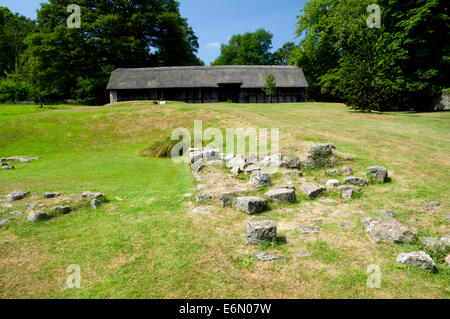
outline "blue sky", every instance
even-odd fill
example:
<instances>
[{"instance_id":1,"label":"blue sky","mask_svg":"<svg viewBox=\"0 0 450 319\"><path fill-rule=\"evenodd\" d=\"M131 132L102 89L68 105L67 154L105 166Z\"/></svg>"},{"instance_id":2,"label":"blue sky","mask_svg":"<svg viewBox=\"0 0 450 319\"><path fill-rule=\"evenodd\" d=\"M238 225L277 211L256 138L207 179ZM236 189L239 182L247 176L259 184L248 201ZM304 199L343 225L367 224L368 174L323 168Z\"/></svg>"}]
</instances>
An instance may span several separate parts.
<instances>
[{"instance_id":1,"label":"blue sky","mask_svg":"<svg viewBox=\"0 0 450 319\"><path fill-rule=\"evenodd\" d=\"M306 0L280 0L276 1L270 0L180 0L181 15L188 19L189 24L193 27L194 31L199 38L199 50L198 55L207 65L214 60L220 54L220 44L227 43L230 37L235 34L253 31L259 28L263 28L274 34L272 46L276 49L288 41L294 41L294 35L296 28L297 16ZM36 18L36 11L45 0L0 0L0 5L8 7L11 11L16 12L31 18Z\"/></svg>"}]
</instances>

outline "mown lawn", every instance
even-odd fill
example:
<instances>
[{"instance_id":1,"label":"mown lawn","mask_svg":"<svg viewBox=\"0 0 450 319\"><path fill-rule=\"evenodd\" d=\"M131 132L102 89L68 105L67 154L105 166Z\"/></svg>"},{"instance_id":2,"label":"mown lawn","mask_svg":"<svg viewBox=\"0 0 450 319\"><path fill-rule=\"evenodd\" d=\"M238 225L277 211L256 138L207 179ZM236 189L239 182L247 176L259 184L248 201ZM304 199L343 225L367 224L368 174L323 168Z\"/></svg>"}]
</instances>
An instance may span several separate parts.
<instances>
[{"instance_id":1,"label":"mown lawn","mask_svg":"<svg viewBox=\"0 0 450 319\"><path fill-rule=\"evenodd\" d=\"M400 221L418 229L420 236L450 234L450 224L442 216L450 213L450 113L405 113L371 114L350 112L343 104L321 103L279 104L197 104L170 103L162 108L143 101L96 107L62 106L41 109L35 106L0 105L0 157L17 155L42 156L42 160L15 164L15 170L0 170L0 195L19 189L39 192L54 191L75 195L87 190L104 192L111 201L97 210L83 209L45 222L28 223L24 217L13 219L0 230L0 297L7 298L425 298L450 298L450 270L440 263L436 274L397 266L395 259L399 252L421 249L420 243L413 245L373 244L361 230L359 210L374 216L377 209L390 208L396 212ZM361 175L369 165L382 165L389 169L393 182L369 187L363 191L364 206L354 199L349 205L337 204L358 227L351 230L340 228L336 219L324 217L323 232L315 241L305 241L294 231L281 230L280 235L287 237L287 243L270 249L287 254L289 260L266 263L255 262L249 256L255 249L245 246L245 227L248 215L217 207L216 215L196 220L189 212L192 208L184 194L195 193L196 186L188 164L176 165L169 159L141 157L137 153L154 142L166 138L176 126L192 128L194 120L203 120L203 127L259 127L280 129L280 146L297 145L304 141L335 143L338 153L355 157L349 164ZM295 222L308 207L304 201L288 207L293 213L282 213L284 206L275 206L261 217L284 223ZM82 274L82 288L68 290L66 267L72 264L80 265ZM379 264L382 271L381 289L366 288L368 264ZM421 210L424 201L438 200L444 205L432 213ZM308 249L314 254L306 258L296 258L291 253L297 249ZM122 202L115 200L116 195L123 198ZM310 173L320 178L321 172Z\"/></svg>"}]
</instances>

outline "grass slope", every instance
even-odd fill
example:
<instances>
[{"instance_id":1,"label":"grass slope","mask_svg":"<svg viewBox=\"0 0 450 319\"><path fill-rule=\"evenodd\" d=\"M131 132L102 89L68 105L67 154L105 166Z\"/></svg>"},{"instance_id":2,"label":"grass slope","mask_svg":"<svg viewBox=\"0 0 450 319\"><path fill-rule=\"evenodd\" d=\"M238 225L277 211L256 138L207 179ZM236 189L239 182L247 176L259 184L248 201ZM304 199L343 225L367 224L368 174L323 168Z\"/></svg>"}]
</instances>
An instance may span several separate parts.
<instances>
[{"instance_id":1,"label":"grass slope","mask_svg":"<svg viewBox=\"0 0 450 319\"><path fill-rule=\"evenodd\" d=\"M13 219L0 230L0 298L319 298L448 298L450 294L448 267L440 265L438 274L429 274L417 269L405 269L396 265L395 258L399 252L420 249L420 245L373 244L358 227L352 230L342 229L333 221L321 225L326 234L315 241L302 241L296 232L284 232L288 243L268 249L288 254L289 260L258 264L249 257L251 250L244 245L247 215L226 209L217 209L217 215L200 220L191 217L185 193L193 192L194 182L188 165L176 165L169 159L154 159L136 156L138 152L158 140L165 139L175 127L192 128L194 120L203 120L203 127L279 127L281 146L294 145L302 141L333 142L340 153L355 156L351 164L355 172L363 172L368 165L381 165L389 168L392 182L385 185L370 186L364 191L365 211L373 215L377 209L392 208L400 221L419 228L420 235L440 235L450 232L449 224L441 215L449 213L450 159L450 113L405 113L371 114L349 112L344 105L321 103L285 104L194 104L170 103L162 108L142 101L97 107L59 106L41 109L34 106L0 105L0 156L24 155L44 157L39 161L15 165L15 170L0 170L0 195L18 188L35 192L55 191L80 194L84 190L104 192L112 201L97 210L85 209L46 222L30 223ZM81 265L82 289L66 289L66 267L71 264ZM370 264L379 264L382 269L382 289L368 289L366 267ZM287 216L280 211L285 207L277 206L261 217L284 222L295 221L298 212ZM425 200L440 200L445 206L434 214L418 210ZM312 256L300 260L292 256L292 251L301 248L313 251ZM351 213L359 209L355 200L348 208L352 221L358 224L361 216ZM288 207L297 211L306 204L301 202ZM115 195L124 198L123 202L114 201Z\"/></svg>"}]
</instances>

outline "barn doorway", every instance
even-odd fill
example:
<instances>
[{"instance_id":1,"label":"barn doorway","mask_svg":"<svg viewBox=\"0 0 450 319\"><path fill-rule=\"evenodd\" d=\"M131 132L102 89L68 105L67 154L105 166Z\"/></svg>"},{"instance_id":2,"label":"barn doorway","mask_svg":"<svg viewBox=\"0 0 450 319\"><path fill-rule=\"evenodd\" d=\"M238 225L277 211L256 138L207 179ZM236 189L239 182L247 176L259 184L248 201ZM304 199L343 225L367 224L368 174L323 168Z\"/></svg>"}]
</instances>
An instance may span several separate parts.
<instances>
[{"instance_id":1,"label":"barn doorway","mask_svg":"<svg viewBox=\"0 0 450 319\"><path fill-rule=\"evenodd\" d=\"M241 83L228 83L224 84L219 82L218 87L219 85L218 96L219 102L225 102L230 101L234 103L238 103L241 89Z\"/></svg>"}]
</instances>

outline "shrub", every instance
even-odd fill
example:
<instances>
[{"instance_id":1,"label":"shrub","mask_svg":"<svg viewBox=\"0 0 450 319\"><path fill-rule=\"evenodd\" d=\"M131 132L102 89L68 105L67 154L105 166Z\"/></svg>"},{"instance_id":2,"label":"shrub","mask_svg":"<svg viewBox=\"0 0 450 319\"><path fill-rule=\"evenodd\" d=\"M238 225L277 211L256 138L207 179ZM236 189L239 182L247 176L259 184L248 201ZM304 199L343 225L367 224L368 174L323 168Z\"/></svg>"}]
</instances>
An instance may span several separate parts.
<instances>
[{"instance_id":1,"label":"shrub","mask_svg":"<svg viewBox=\"0 0 450 319\"><path fill-rule=\"evenodd\" d=\"M28 101L34 99L34 91L30 84L26 82L13 79L13 78L8 77L6 78L0 79L0 102L3 103L9 101L15 103L21 101Z\"/></svg>"}]
</instances>

